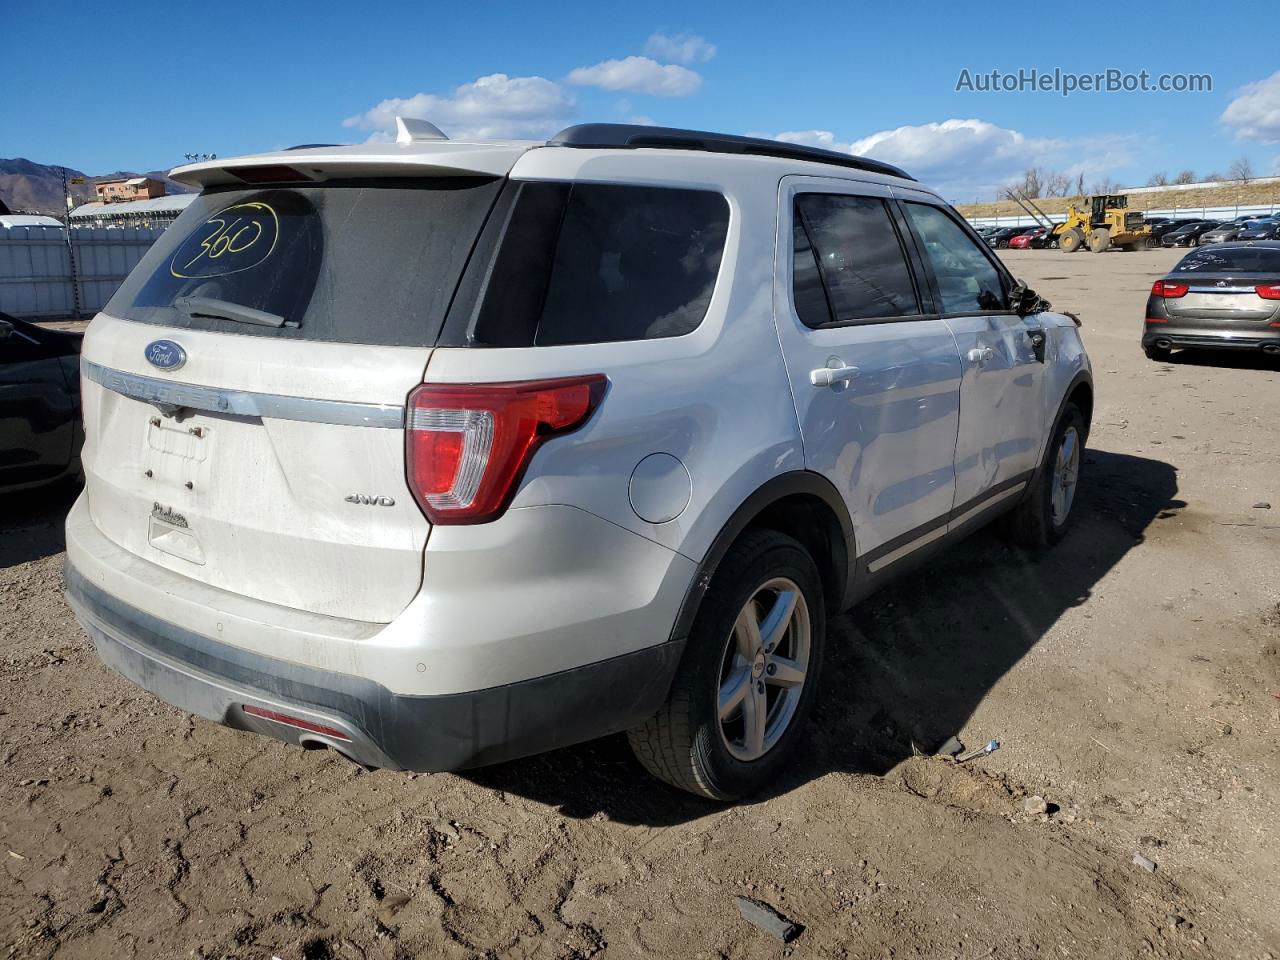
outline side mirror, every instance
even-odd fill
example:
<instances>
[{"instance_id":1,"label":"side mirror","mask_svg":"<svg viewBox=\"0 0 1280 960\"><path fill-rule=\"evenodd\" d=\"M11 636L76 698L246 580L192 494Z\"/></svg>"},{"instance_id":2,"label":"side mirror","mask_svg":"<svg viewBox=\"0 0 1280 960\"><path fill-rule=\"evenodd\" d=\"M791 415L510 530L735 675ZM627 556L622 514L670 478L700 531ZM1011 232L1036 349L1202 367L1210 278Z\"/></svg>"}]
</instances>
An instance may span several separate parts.
<instances>
[{"instance_id":1,"label":"side mirror","mask_svg":"<svg viewBox=\"0 0 1280 960\"><path fill-rule=\"evenodd\" d=\"M0 319L0 340L5 340L10 338L14 332L15 329L13 324L9 320Z\"/></svg>"},{"instance_id":2,"label":"side mirror","mask_svg":"<svg viewBox=\"0 0 1280 960\"><path fill-rule=\"evenodd\" d=\"M1011 308L1021 316L1027 316L1032 314L1046 311L1051 309L1051 304L1026 285L1025 281L1019 279L1015 281L1014 285L1010 292L1010 298Z\"/></svg>"}]
</instances>

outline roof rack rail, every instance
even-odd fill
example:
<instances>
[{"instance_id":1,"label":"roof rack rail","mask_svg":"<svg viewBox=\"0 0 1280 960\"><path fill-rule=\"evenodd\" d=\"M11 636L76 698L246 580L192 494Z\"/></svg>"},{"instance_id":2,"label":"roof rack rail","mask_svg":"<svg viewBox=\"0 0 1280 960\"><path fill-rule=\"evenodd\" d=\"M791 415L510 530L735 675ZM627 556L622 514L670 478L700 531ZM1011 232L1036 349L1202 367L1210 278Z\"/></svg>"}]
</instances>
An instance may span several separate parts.
<instances>
[{"instance_id":1,"label":"roof rack rail","mask_svg":"<svg viewBox=\"0 0 1280 960\"><path fill-rule=\"evenodd\" d=\"M899 168L884 162L824 149L766 139L673 128L625 124L591 123L568 127L547 141L547 145L581 148L653 148L694 150L717 153L764 156L808 161L848 167L910 180L916 179Z\"/></svg>"}]
</instances>

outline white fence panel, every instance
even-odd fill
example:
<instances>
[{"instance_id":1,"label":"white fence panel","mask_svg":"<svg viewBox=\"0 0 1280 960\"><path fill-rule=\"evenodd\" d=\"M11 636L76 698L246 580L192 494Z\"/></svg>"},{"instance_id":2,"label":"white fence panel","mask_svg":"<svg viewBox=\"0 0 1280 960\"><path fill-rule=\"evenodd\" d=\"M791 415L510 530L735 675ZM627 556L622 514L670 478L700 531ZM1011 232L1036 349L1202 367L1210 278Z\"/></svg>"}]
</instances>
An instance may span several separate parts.
<instances>
[{"instance_id":1,"label":"white fence panel","mask_svg":"<svg viewBox=\"0 0 1280 960\"><path fill-rule=\"evenodd\" d=\"M24 318L68 317L76 313L77 305L81 315L89 316L101 309L142 256L163 232L164 227L72 228L69 247L65 229L60 227L0 227L0 311ZM75 255L77 298L72 279L71 250Z\"/></svg>"}]
</instances>

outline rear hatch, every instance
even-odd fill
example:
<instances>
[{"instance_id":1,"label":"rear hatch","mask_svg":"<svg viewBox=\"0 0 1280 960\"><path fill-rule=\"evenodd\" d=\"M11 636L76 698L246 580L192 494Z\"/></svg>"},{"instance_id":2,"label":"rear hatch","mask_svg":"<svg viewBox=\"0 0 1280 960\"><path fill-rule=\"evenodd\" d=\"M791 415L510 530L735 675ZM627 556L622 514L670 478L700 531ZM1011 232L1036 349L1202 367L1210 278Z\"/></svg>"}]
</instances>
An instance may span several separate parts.
<instances>
[{"instance_id":1,"label":"rear hatch","mask_svg":"<svg viewBox=\"0 0 1280 960\"><path fill-rule=\"evenodd\" d=\"M1215 245L1189 253L1167 279L1172 282L1188 285L1185 295L1164 300L1171 318L1205 319L1238 324L1246 330L1274 321L1280 313L1280 299L1269 298L1280 282L1280 249L1254 246ZM1269 296L1260 295L1259 288Z\"/></svg>"},{"instance_id":2,"label":"rear hatch","mask_svg":"<svg viewBox=\"0 0 1280 960\"><path fill-rule=\"evenodd\" d=\"M206 189L157 242L88 330L83 351L86 480L90 513L103 535L141 557L210 586L287 607L371 622L389 622L410 602L420 586L428 524L406 486L403 415L406 397L420 382L462 270L503 181L495 175L334 180Z\"/></svg>"}]
</instances>

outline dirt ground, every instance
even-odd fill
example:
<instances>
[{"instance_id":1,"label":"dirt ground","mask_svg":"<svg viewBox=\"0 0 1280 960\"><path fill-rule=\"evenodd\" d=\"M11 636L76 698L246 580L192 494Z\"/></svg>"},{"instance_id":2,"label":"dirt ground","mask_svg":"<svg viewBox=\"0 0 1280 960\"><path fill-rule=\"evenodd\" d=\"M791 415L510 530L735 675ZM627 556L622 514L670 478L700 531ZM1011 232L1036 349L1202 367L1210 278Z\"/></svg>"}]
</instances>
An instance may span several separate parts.
<instances>
[{"instance_id":1,"label":"dirt ground","mask_svg":"<svg viewBox=\"0 0 1280 960\"><path fill-rule=\"evenodd\" d=\"M61 600L62 520L69 496L6 499L0 546L0 957L115 958L716 957L1122 957L1269 958L1280 955L1280 482L1280 368L1253 358L1198 355L1163 364L1146 361L1137 344L1145 292L1176 256L1166 251L1096 255L1010 251L1012 268L1061 308L1079 312L1096 369L1097 404L1075 530L1043 559L1022 556L983 532L834 623L825 697L798 765L765 797L731 808L700 802L648 780L618 737L466 775L369 774L331 754L306 752L186 717L103 669ZM739 893L770 904L805 928L787 948L742 920L733 903ZM912 743L931 747L953 733L971 747L998 738L1000 750L964 766L913 756ZM1045 798L1047 813L1026 812L1030 794ZM1135 852L1155 863L1154 873L1132 863Z\"/></svg>"}]
</instances>

